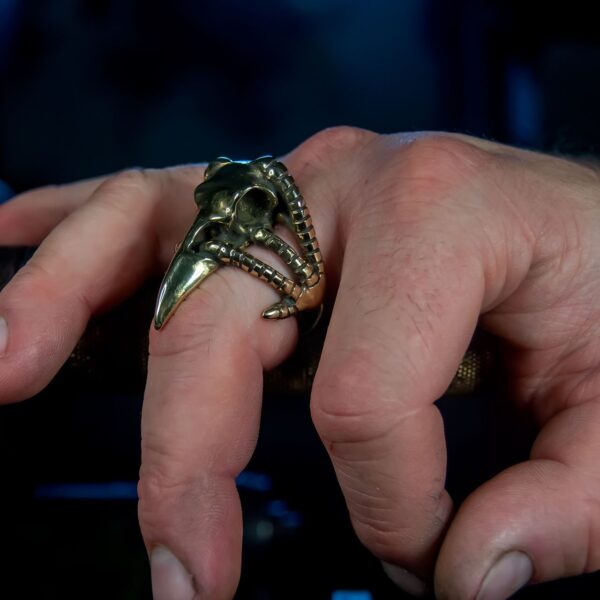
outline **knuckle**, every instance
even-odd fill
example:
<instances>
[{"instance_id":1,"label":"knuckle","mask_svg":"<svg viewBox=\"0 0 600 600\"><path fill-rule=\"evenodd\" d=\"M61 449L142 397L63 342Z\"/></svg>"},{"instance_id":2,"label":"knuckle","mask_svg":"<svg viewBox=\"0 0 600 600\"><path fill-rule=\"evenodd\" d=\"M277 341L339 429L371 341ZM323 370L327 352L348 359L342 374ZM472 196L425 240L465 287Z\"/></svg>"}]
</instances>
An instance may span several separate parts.
<instances>
[{"instance_id":1,"label":"knuckle","mask_svg":"<svg viewBox=\"0 0 600 600\"><path fill-rule=\"evenodd\" d=\"M432 190L447 189L479 175L491 157L489 153L471 144L467 141L442 134L423 134L404 142L398 149L392 162L392 168L401 174L402 185L411 184L411 192L425 192L428 198Z\"/></svg>"},{"instance_id":2,"label":"knuckle","mask_svg":"<svg viewBox=\"0 0 600 600\"><path fill-rule=\"evenodd\" d=\"M188 164L183 164L172 167L163 168L162 171L166 177L173 181L182 179L188 182L192 186L197 186L199 182L203 181L206 165L202 163L192 163Z\"/></svg>"},{"instance_id":3,"label":"knuckle","mask_svg":"<svg viewBox=\"0 0 600 600\"><path fill-rule=\"evenodd\" d=\"M419 234L423 228L435 223L438 228L440 218L446 219L457 215L457 208L462 215L466 203L480 197L464 193L474 182L484 176L488 165L493 158L493 154L465 140L441 133L419 133L415 134L400 134L391 138L393 142L387 144L372 176L360 184L361 192L357 208L348 218L348 226L353 233L381 240L381 235L395 247L399 239L406 239L406 233Z\"/></svg>"},{"instance_id":4,"label":"knuckle","mask_svg":"<svg viewBox=\"0 0 600 600\"><path fill-rule=\"evenodd\" d=\"M153 435L149 432L144 432L141 445L143 461L140 470L140 480L139 487L140 497L151 501L157 497L164 497L166 491L179 489L185 483L186 477L176 466L185 462L185 456L181 456L175 445L167 443L161 436Z\"/></svg>"},{"instance_id":5,"label":"knuckle","mask_svg":"<svg viewBox=\"0 0 600 600\"><path fill-rule=\"evenodd\" d=\"M194 481L200 477L196 474L191 475L184 467L188 461L183 449L178 448L177 443L168 443L162 436L146 431L142 437L142 464L140 468L138 487L138 510L140 522L143 529L168 527L167 520L171 511L168 510L170 504L176 499L187 493L188 490L194 487Z\"/></svg>"},{"instance_id":6,"label":"knuckle","mask_svg":"<svg viewBox=\"0 0 600 600\"><path fill-rule=\"evenodd\" d=\"M397 287L397 278L380 276L394 270L397 265L406 265L405 258L415 258L412 264L420 263L418 256L433 243L443 256L451 256L457 252L458 245L468 245L470 237L462 237L467 223L474 226L484 214L487 206L480 193L472 193L480 179L486 176L489 161L493 159L493 155L463 140L442 134L424 134L408 139L406 135L399 136L399 141L378 164L376 176L360 196L357 207L347 218L348 235L371 247L379 262L376 268L369 269L365 279L370 281L374 275L386 287Z\"/></svg>"},{"instance_id":7,"label":"knuckle","mask_svg":"<svg viewBox=\"0 0 600 600\"><path fill-rule=\"evenodd\" d=\"M22 302L31 298L43 298L47 305L53 302L64 302L66 293L55 270L49 267L49 265L61 263L61 256L42 245L28 262L20 268L11 281L7 289L10 293L7 300L11 305L19 308Z\"/></svg>"},{"instance_id":8,"label":"knuckle","mask_svg":"<svg viewBox=\"0 0 600 600\"><path fill-rule=\"evenodd\" d=\"M143 458L138 485L138 517L142 533L148 539L159 539L167 532L172 532L181 526L180 514L195 514L196 524L206 531L213 529L218 530L226 516L229 500L235 493L235 483L233 478L215 473L198 471L194 465L190 466L189 458L184 458L181 452L173 452L165 445L142 443Z\"/></svg>"},{"instance_id":9,"label":"knuckle","mask_svg":"<svg viewBox=\"0 0 600 600\"><path fill-rule=\"evenodd\" d=\"M117 187L122 187L145 188L151 178L151 174L148 170L141 167L133 167L121 171L111 176L104 185L113 185Z\"/></svg>"},{"instance_id":10,"label":"knuckle","mask_svg":"<svg viewBox=\"0 0 600 600\"><path fill-rule=\"evenodd\" d=\"M140 213L140 205L155 204L159 201L161 193L160 177L157 171L150 171L140 168L134 168L120 172L108 178L98 189L91 201L98 203L112 211L122 212L129 216Z\"/></svg>"},{"instance_id":11,"label":"knuckle","mask_svg":"<svg viewBox=\"0 0 600 600\"><path fill-rule=\"evenodd\" d=\"M30 260L24 265L19 270L11 282L11 288L14 292L22 286L35 289L38 293L45 293L55 289L54 281L55 279L55 274L50 272L45 265L45 258L48 254L47 248L41 246Z\"/></svg>"},{"instance_id":12,"label":"knuckle","mask_svg":"<svg viewBox=\"0 0 600 600\"><path fill-rule=\"evenodd\" d=\"M24 202L37 204L39 202L51 197L53 198L57 196L60 197L63 189L63 185L50 184L23 192L17 195L9 202L4 206L10 206L13 202L15 206L18 203Z\"/></svg>"},{"instance_id":13,"label":"knuckle","mask_svg":"<svg viewBox=\"0 0 600 600\"><path fill-rule=\"evenodd\" d=\"M364 443L376 438L387 436L396 423L396 416L399 411L396 394L375 374L379 372L369 352L353 351L352 355L345 358L343 366L327 369L325 375L319 374L315 380L311 397L311 416L316 429L330 451L334 451L334 446L339 443Z\"/></svg>"},{"instance_id":14,"label":"knuckle","mask_svg":"<svg viewBox=\"0 0 600 600\"><path fill-rule=\"evenodd\" d=\"M168 508L172 498L184 488L180 485L173 485L170 481L162 479L160 476L146 472L142 469L140 473L140 479L137 486L138 496L138 517L142 531L145 535L149 535L151 531L162 530L168 529L171 511Z\"/></svg>"},{"instance_id":15,"label":"knuckle","mask_svg":"<svg viewBox=\"0 0 600 600\"><path fill-rule=\"evenodd\" d=\"M337 126L324 129L315 134L309 138L298 148L298 152L308 161L327 161L340 155L354 152L377 135L370 131L358 128L347 126Z\"/></svg>"}]
</instances>

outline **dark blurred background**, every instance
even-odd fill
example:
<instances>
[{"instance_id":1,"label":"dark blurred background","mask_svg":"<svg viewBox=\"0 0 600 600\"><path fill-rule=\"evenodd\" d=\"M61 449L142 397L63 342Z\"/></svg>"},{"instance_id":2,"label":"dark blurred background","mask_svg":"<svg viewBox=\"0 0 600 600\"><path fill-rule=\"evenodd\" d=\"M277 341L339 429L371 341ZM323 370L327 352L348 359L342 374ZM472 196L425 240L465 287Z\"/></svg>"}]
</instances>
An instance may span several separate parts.
<instances>
[{"instance_id":1,"label":"dark blurred background","mask_svg":"<svg viewBox=\"0 0 600 600\"><path fill-rule=\"evenodd\" d=\"M280 0L204 2L200 0L0 0L0 176L13 191L101 174L136 165L157 167L206 160L225 153L236 158L285 152L319 129L341 123L386 132L421 129L459 131L543 150L581 156L597 154L600 141L600 36L588 2L573 0L563 5L538 2L451 0ZM96 390L56 385L31 401L0 409L1 537L0 598L150 598L148 567L136 521L135 486L139 464L140 393L101 393ZM266 397L262 433L255 459L238 481L245 511L244 565L238 598L254 600L291 599L367 600L403 597L384 577L377 562L355 540L331 469L310 424L306 397ZM481 481L527 453L527 438L519 442L491 392L483 397L440 403L446 419L449 450L448 488L459 502ZM592 575L524 590L518 598L598 598L599 580Z\"/></svg>"}]
</instances>

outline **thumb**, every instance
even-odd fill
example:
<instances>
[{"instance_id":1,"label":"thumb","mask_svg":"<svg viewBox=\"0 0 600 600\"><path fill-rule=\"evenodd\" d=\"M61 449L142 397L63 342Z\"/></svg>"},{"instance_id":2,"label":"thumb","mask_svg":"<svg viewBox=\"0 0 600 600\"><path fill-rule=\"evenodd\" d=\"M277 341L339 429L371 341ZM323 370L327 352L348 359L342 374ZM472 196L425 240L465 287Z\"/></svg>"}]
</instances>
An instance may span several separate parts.
<instances>
[{"instance_id":1,"label":"thumb","mask_svg":"<svg viewBox=\"0 0 600 600\"><path fill-rule=\"evenodd\" d=\"M455 517L441 549L436 567L435 582L437 596L447 599L505 600L525 585L593 571L600 568L600 480L598 476L597 457L600 450L600 403L592 401L585 404L569 408L554 416L541 431L532 450L531 460L511 467L484 484L467 499Z\"/></svg>"}]
</instances>

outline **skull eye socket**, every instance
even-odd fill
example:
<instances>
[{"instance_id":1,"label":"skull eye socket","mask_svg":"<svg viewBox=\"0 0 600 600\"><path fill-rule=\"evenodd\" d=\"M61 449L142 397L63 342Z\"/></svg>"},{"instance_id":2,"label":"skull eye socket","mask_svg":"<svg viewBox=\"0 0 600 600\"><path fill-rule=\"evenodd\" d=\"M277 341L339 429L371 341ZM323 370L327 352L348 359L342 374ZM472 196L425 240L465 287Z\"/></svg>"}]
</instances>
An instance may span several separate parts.
<instances>
[{"instance_id":1,"label":"skull eye socket","mask_svg":"<svg viewBox=\"0 0 600 600\"><path fill-rule=\"evenodd\" d=\"M239 199L236 208L236 216L238 221L245 222L249 222L254 223L258 221L268 220L274 208L274 204L273 200L269 194L262 190L257 188L252 188Z\"/></svg>"}]
</instances>

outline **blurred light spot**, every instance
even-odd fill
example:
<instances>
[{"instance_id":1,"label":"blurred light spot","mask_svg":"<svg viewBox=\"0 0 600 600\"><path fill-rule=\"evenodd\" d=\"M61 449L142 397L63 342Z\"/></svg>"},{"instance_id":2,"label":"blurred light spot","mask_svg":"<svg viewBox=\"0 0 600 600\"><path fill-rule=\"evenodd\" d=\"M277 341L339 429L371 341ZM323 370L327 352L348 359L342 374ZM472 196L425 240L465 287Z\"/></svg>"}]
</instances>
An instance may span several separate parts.
<instances>
[{"instance_id":1,"label":"blurred light spot","mask_svg":"<svg viewBox=\"0 0 600 600\"><path fill-rule=\"evenodd\" d=\"M17 11L19 7L17 0L0 0L0 69L4 67L9 59L9 52L14 40L17 27L18 16Z\"/></svg>"},{"instance_id":2,"label":"blurred light spot","mask_svg":"<svg viewBox=\"0 0 600 600\"><path fill-rule=\"evenodd\" d=\"M0 204L7 200L13 196L13 192L12 191L4 182L0 180Z\"/></svg>"},{"instance_id":3,"label":"blurred light spot","mask_svg":"<svg viewBox=\"0 0 600 600\"><path fill-rule=\"evenodd\" d=\"M337 590L332 593L331 600L373 600L373 597L370 592L363 590Z\"/></svg>"},{"instance_id":4,"label":"blurred light spot","mask_svg":"<svg viewBox=\"0 0 600 600\"><path fill-rule=\"evenodd\" d=\"M256 523L256 528L255 533L257 541L262 542L268 541L273 537L274 529L273 523L267 520L261 520Z\"/></svg>"},{"instance_id":5,"label":"blurred light spot","mask_svg":"<svg viewBox=\"0 0 600 600\"><path fill-rule=\"evenodd\" d=\"M275 519L284 527L290 529L294 529L299 528L302 524L302 517L300 513L290 510L285 501L281 500L273 500L266 505L266 514Z\"/></svg>"},{"instance_id":6,"label":"blurred light spot","mask_svg":"<svg viewBox=\"0 0 600 600\"><path fill-rule=\"evenodd\" d=\"M286 504L283 500L273 500L267 504L266 511L269 516L276 518L280 518L287 514L289 510Z\"/></svg>"},{"instance_id":7,"label":"blurred light spot","mask_svg":"<svg viewBox=\"0 0 600 600\"><path fill-rule=\"evenodd\" d=\"M252 490L253 491L268 492L272 489L272 480L268 475L249 471L243 471L236 479L237 488Z\"/></svg>"},{"instance_id":8,"label":"blurred light spot","mask_svg":"<svg viewBox=\"0 0 600 600\"><path fill-rule=\"evenodd\" d=\"M531 70L522 65L512 64L507 67L507 125L512 142L538 146L542 141L542 132L543 122L542 115L543 107L541 94L533 74Z\"/></svg>"},{"instance_id":9,"label":"blurred light spot","mask_svg":"<svg viewBox=\"0 0 600 600\"><path fill-rule=\"evenodd\" d=\"M124 481L120 482L88 483L65 483L41 485L36 488L34 492L34 498L40 500L57 500L61 499L74 500L137 500L137 482L132 482Z\"/></svg>"},{"instance_id":10,"label":"blurred light spot","mask_svg":"<svg viewBox=\"0 0 600 600\"><path fill-rule=\"evenodd\" d=\"M299 528L302 524L302 517L300 513L294 511L290 511L282 517L280 521L282 526L286 528L293 529Z\"/></svg>"}]
</instances>

